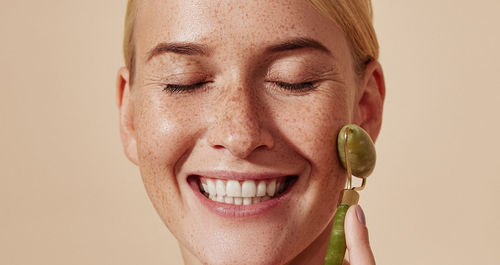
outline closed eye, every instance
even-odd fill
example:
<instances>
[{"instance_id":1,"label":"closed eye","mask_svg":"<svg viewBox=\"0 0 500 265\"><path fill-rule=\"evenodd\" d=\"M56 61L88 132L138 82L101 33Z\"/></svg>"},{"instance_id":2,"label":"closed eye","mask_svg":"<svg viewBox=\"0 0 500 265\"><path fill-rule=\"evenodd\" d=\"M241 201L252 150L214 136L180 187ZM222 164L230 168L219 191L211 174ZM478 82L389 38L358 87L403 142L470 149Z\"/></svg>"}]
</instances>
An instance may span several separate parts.
<instances>
[{"instance_id":1,"label":"closed eye","mask_svg":"<svg viewBox=\"0 0 500 265\"><path fill-rule=\"evenodd\" d=\"M274 81L276 82L271 82L275 85L279 86L279 87L287 90L296 91L305 91L310 90L315 88L316 81L305 82L299 83L289 83L278 81Z\"/></svg>"},{"instance_id":2,"label":"closed eye","mask_svg":"<svg viewBox=\"0 0 500 265\"><path fill-rule=\"evenodd\" d=\"M173 93L189 92L196 89L201 87L205 85L206 84L210 83L210 81L202 81L204 82L200 82L192 84L185 85L177 84L168 84L165 86L163 90L168 92Z\"/></svg>"}]
</instances>

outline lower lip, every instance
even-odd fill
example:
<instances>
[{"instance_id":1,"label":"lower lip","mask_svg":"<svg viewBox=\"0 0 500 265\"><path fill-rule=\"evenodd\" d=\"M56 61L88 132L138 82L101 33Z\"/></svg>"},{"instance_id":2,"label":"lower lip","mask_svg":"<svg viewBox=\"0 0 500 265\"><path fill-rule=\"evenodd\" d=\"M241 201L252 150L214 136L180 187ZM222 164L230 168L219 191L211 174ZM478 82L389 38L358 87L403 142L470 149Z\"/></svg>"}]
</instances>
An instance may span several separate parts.
<instances>
[{"instance_id":1,"label":"lower lip","mask_svg":"<svg viewBox=\"0 0 500 265\"><path fill-rule=\"evenodd\" d=\"M199 189L198 185L195 181L191 181L187 184L189 184L194 193L196 197L200 200L201 204L208 208L212 212L220 216L230 218L241 218L246 217L257 216L265 213L282 204L290 197L290 193L293 188L295 183L291 183L291 185L281 194L278 197L254 204L248 205L238 205L222 203L211 200L202 194Z\"/></svg>"}]
</instances>

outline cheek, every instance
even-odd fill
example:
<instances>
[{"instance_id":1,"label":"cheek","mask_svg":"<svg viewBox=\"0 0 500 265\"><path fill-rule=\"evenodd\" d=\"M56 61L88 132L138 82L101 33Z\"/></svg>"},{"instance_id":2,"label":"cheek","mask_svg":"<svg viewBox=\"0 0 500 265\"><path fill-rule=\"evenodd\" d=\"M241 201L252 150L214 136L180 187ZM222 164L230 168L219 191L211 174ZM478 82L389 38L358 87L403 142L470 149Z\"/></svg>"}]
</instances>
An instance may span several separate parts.
<instances>
[{"instance_id":1,"label":"cheek","mask_svg":"<svg viewBox=\"0 0 500 265\"><path fill-rule=\"evenodd\" d=\"M286 104L273 104L272 111L277 128L277 130L294 150L310 163L313 170L318 169L324 170L325 166L338 164L336 145L337 134L344 125L350 123L352 114L351 113L352 107L345 92L340 95L319 94L306 100L299 98L297 103L290 102Z\"/></svg>"},{"instance_id":2,"label":"cheek","mask_svg":"<svg viewBox=\"0 0 500 265\"><path fill-rule=\"evenodd\" d=\"M338 159L336 142L338 133L343 126L351 122L352 114L352 106L349 89L343 88L337 93L319 93L309 98L299 98L294 105L292 101L285 104L271 104L276 125L283 139L287 141L286 145L290 147L310 164L310 171L309 178L304 184L301 199L296 202L301 207L297 209L303 209L298 215L303 217L302 221L304 225L309 224L311 229L321 229L331 218L336 207L339 193L343 188L345 177L345 171L340 164ZM315 222L316 226L309 223Z\"/></svg>"},{"instance_id":3,"label":"cheek","mask_svg":"<svg viewBox=\"0 0 500 265\"><path fill-rule=\"evenodd\" d=\"M165 101L163 95L153 94L145 94L141 95L137 95L134 126L135 125L139 163L142 178L149 197L157 211L168 226L182 214L182 203L178 181L175 176L174 169L181 157L190 151L194 142L193 138L196 134L198 126L196 115L188 115L193 112L182 104L174 104ZM170 108L167 106L175 106L175 108Z\"/></svg>"},{"instance_id":4,"label":"cheek","mask_svg":"<svg viewBox=\"0 0 500 265\"><path fill-rule=\"evenodd\" d=\"M137 135L137 141L139 157L141 165L160 166L166 168L172 168L180 157L192 147L190 141L198 125L196 116L191 114L196 113L186 104L165 101L165 96L160 93L153 93L147 94L145 93L137 98L138 105L135 116L136 118L135 123Z\"/></svg>"}]
</instances>

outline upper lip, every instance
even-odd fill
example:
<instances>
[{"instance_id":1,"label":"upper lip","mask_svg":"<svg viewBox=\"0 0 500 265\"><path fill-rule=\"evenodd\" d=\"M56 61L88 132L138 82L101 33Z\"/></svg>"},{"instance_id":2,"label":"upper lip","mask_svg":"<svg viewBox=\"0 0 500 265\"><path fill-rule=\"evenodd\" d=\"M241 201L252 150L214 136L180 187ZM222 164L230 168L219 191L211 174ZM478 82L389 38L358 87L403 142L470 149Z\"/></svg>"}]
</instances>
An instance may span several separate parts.
<instances>
[{"instance_id":1,"label":"upper lip","mask_svg":"<svg viewBox=\"0 0 500 265\"><path fill-rule=\"evenodd\" d=\"M197 171L192 173L187 176L194 175L204 177L217 179L234 180L261 180L282 177L286 176L295 175L297 174L278 173L274 172L264 172L260 173L252 172L240 172L230 171L216 170L214 171Z\"/></svg>"}]
</instances>

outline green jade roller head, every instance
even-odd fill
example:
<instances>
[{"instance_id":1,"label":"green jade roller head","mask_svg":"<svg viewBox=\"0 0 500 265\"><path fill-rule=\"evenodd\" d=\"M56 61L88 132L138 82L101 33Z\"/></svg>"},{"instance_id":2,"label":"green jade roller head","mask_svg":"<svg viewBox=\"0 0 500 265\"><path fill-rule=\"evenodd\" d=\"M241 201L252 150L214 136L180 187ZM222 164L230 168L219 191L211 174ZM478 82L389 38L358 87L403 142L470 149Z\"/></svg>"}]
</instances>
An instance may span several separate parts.
<instances>
[{"instance_id":1,"label":"green jade roller head","mask_svg":"<svg viewBox=\"0 0 500 265\"><path fill-rule=\"evenodd\" d=\"M340 159L343 166L350 173L355 176L363 179L369 176L372 172L375 166L376 160L376 154L373 142L367 132L357 125L350 124L343 127L339 133L337 139L337 148Z\"/></svg>"},{"instance_id":2,"label":"green jade roller head","mask_svg":"<svg viewBox=\"0 0 500 265\"><path fill-rule=\"evenodd\" d=\"M349 207L358 203L359 197L358 191L363 189L366 184L366 179L372 172L375 166L376 158L375 148L373 142L367 132L357 125L350 124L343 127L339 133L337 139L337 149L341 163L347 171L347 187L343 192L341 202L337 208L327 253L325 257L325 265L342 265L344 259L346 247L344 224L345 216ZM363 179L360 187L352 187L352 175Z\"/></svg>"}]
</instances>

